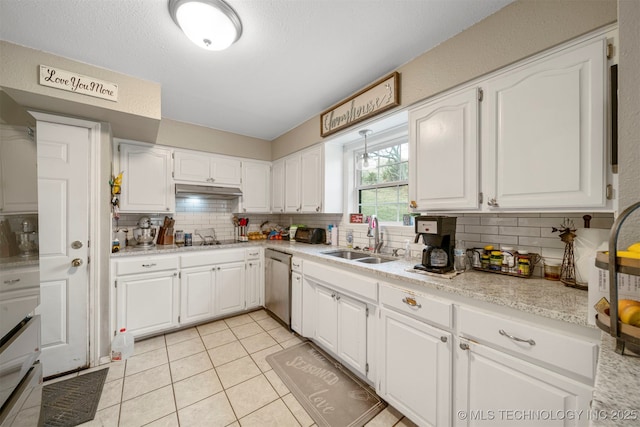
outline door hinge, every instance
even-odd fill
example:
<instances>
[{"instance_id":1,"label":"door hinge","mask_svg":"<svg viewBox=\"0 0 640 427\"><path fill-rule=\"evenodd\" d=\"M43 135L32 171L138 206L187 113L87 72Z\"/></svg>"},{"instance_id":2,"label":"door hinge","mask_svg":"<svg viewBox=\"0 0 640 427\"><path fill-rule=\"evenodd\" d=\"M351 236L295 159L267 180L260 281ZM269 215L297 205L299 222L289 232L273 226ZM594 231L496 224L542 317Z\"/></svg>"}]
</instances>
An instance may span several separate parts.
<instances>
[{"instance_id":1,"label":"door hinge","mask_svg":"<svg viewBox=\"0 0 640 427\"><path fill-rule=\"evenodd\" d=\"M609 183L606 187L606 199L608 200L612 200L614 197L614 193L613 186L610 184Z\"/></svg>"},{"instance_id":2,"label":"door hinge","mask_svg":"<svg viewBox=\"0 0 640 427\"><path fill-rule=\"evenodd\" d=\"M178 316L178 322L179 324L181 320L181 316Z\"/></svg>"},{"instance_id":3,"label":"door hinge","mask_svg":"<svg viewBox=\"0 0 640 427\"><path fill-rule=\"evenodd\" d=\"M118 149L117 147L118 152L122 151L120 149L120 144L118 144Z\"/></svg>"},{"instance_id":4,"label":"door hinge","mask_svg":"<svg viewBox=\"0 0 640 427\"><path fill-rule=\"evenodd\" d=\"M369 315L369 307L366 307L365 312L366 317L370 316Z\"/></svg>"},{"instance_id":5,"label":"door hinge","mask_svg":"<svg viewBox=\"0 0 640 427\"><path fill-rule=\"evenodd\" d=\"M606 49L606 55L607 59L611 59L614 55L614 48L613 44L609 43L608 42Z\"/></svg>"},{"instance_id":6,"label":"door hinge","mask_svg":"<svg viewBox=\"0 0 640 427\"><path fill-rule=\"evenodd\" d=\"M365 365L365 373L368 373L369 371L369 365L367 362Z\"/></svg>"},{"instance_id":7,"label":"door hinge","mask_svg":"<svg viewBox=\"0 0 640 427\"><path fill-rule=\"evenodd\" d=\"M114 281L114 287L117 288L117 281L118 280Z\"/></svg>"},{"instance_id":8,"label":"door hinge","mask_svg":"<svg viewBox=\"0 0 640 427\"><path fill-rule=\"evenodd\" d=\"M178 273L178 278L181 279L181 272Z\"/></svg>"},{"instance_id":9,"label":"door hinge","mask_svg":"<svg viewBox=\"0 0 640 427\"><path fill-rule=\"evenodd\" d=\"M478 88L478 101L481 102L483 101L483 90L482 88Z\"/></svg>"},{"instance_id":10,"label":"door hinge","mask_svg":"<svg viewBox=\"0 0 640 427\"><path fill-rule=\"evenodd\" d=\"M172 171L172 178L175 178L175 173L176 172Z\"/></svg>"},{"instance_id":11,"label":"door hinge","mask_svg":"<svg viewBox=\"0 0 640 427\"><path fill-rule=\"evenodd\" d=\"M91 259L89 255L87 258L87 265L89 265L91 261Z\"/></svg>"},{"instance_id":12,"label":"door hinge","mask_svg":"<svg viewBox=\"0 0 640 427\"><path fill-rule=\"evenodd\" d=\"M479 195L479 204L483 204L483 192L480 192Z\"/></svg>"},{"instance_id":13,"label":"door hinge","mask_svg":"<svg viewBox=\"0 0 640 427\"><path fill-rule=\"evenodd\" d=\"M174 159L175 159L175 154L173 151L171 154L171 158Z\"/></svg>"}]
</instances>

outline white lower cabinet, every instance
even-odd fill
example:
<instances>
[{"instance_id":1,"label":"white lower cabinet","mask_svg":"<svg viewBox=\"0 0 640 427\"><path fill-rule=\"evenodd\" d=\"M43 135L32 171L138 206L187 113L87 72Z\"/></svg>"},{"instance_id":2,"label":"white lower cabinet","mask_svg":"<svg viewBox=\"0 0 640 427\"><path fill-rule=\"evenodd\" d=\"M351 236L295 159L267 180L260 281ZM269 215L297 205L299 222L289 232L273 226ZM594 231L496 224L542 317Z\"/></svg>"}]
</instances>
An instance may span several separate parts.
<instances>
[{"instance_id":1,"label":"white lower cabinet","mask_svg":"<svg viewBox=\"0 0 640 427\"><path fill-rule=\"evenodd\" d=\"M264 277L263 264L261 260L248 260L246 265L245 292L246 309L256 308L263 305L264 296Z\"/></svg>"},{"instance_id":2,"label":"white lower cabinet","mask_svg":"<svg viewBox=\"0 0 640 427\"><path fill-rule=\"evenodd\" d=\"M117 328L124 327L135 336L147 335L172 329L178 326L179 307L177 303L179 296L179 289L178 272L174 270L154 273L141 274L119 277L116 282L117 306Z\"/></svg>"},{"instance_id":3,"label":"white lower cabinet","mask_svg":"<svg viewBox=\"0 0 640 427\"><path fill-rule=\"evenodd\" d=\"M589 424L588 413L593 388L541 367L469 340L461 339L455 351L456 365L455 426L478 426L482 425L499 426L585 426Z\"/></svg>"},{"instance_id":4,"label":"white lower cabinet","mask_svg":"<svg viewBox=\"0 0 640 427\"><path fill-rule=\"evenodd\" d=\"M366 375L368 370L367 361L367 322L368 310L366 304L320 285L316 283L314 287L315 295L315 324L313 339L325 348L336 355L344 362L361 374Z\"/></svg>"},{"instance_id":5,"label":"white lower cabinet","mask_svg":"<svg viewBox=\"0 0 640 427\"><path fill-rule=\"evenodd\" d=\"M181 289L181 294L180 323L192 323L205 320L215 315L214 298L214 294L215 272L209 267L197 267L184 270L180 273L181 281L180 285Z\"/></svg>"},{"instance_id":6,"label":"white lower cabinet","mask_svg":"<svg viewBox=\"0 0 640 427\"><path fill-rule=\"evenodd\" d=\"M223 264L216 267L215 292L214 298L215 304L215 314L220 316L242 311L245 307L244 291L245 285L244 274L245 276L245 262Z\"/></svg>"},{"instance_id":7,"label":"white lower cabinet","mask_svg":"<svg viewBox=\"0 0 640 427\"><path fill-rule=\"evenodd\" d=\"M303 334L302 327L302 317L303 309L302 305L303 297L303 283L302 274L296 271L292 272L291 285L291 329L299 334Z\"/></svg>"},{"instance_id":8,"label":"white lower cabinet","mask_svg":"<svg viewBox=\"0 0 640 427\"><path fill-rule=\"evenodd\" d=\"M380 396L420 426L445 426L450 425L452 403L451 399L452 365L451 334L444 331L398 313L382 308L381 313L381 349L378 360L380 377L378 387L378 392Z\"/></svg>"}]
</instances>

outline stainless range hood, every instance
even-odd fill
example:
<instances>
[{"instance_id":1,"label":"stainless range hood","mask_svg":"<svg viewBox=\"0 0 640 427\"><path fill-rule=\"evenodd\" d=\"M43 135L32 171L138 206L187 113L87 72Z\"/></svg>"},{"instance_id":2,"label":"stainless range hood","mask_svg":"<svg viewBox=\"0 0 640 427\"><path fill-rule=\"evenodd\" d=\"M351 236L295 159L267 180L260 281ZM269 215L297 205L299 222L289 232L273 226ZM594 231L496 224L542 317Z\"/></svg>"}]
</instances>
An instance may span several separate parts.
<instances>
[{"instance_id":1,"label":"stainless range hood","mask_svg":"<svg viewBox=\"0 0 640 427\"><path fill-rule=\"evenodd\" d=\"M194 197L214 199L233 199L242 196L242 192L240 188L234 187L207 186L203 185L176 184L175 187L175 192L176 198L181 198Z\"/></svg>"}]
</instances>

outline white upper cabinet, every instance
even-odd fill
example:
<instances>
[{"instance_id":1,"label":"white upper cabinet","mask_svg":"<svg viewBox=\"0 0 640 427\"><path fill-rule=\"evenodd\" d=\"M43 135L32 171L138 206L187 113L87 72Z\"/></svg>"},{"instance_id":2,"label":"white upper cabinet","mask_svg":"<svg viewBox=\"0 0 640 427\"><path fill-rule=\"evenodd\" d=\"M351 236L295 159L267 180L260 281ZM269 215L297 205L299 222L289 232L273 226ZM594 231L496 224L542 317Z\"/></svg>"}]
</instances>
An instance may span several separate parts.
<instances>
[{"instance_id":1,"label":"white upper cabinet","mask_svg":"<svg viewBox=\"0 0 640 427\"><path fill-rule=\"evenodd\" d=\"M271 166L269 162L247 161L242 161L242 189L243 193L242 200L242 212L253 212L266 213L270 211L271 194Z\"/></svg>"},{"instance_id":2,"label":"white upper cabinet","mask_svg":"<svg viewBox=\"0 0 640 427\"><path fill-rule=\"evenodd\" d=\"M288 156L273 163L273 212L283 212L278 207L280 190L284 192L284 212L291 213L342 213L343 175L342 147L326 144ZM281 179L285 184L278 185ZM281 178L283 172L285 177Z\"/></svg>"},{"instance_id":3,"label":"white upper cabinet","mask_svg":"<svg viewBox=\"0 0 640 427\"><path fill-rule=\"evenodd\" d=\"M271 211L274 213L283 213L285 206L285 161L281 159L272 163L271 184Z\"/></svg>"},{"instance_id":4,"label":"white upper cabinet","mask_svg":"<svg viewBox=\"0 0 640 427\"><path fill-rule=\"evenodd\" d=\"M120 208L122 212L150 213L161 212L173 212L175 208L175 197L171 175L171 150L150 144L127 142L115 140L118 145L119 155L119 171L123 171L123 176L120 199Z\"/></svg>"},{"instance_id":5,"label":"white upper cabinet","mask_svg":"<svg viewBox=\"0 0 640 427\"><path fill-rule=\"evenodd\" d=\"M611 207L606 198L606 187L611 175L607 168L606 107L606 38L598 37L556 49L502 70L413 108L409 115L410 137L410 200L417 202L417 212L473 209L485 212L532 209L607 209Z\"/></svg>"},{"instance_id":6,"label":"white upper cabinet","mask_svg":"<svg viewBox=\"0 0 640 427\"><path fill-rule=\"evenodd\" d=\"M285 212L301 212L300 197L301 186L300 177L301 173L300 170L300 155L293 155L286 158L284 162L285 176L284 184Z\"/></svg>"},{"instance_id":7,"label":"white upper cabinet","mask_svg":"<svg viewBox=\"0 0 640 427\"><path fill-rule=\"evenodd\" d=\"M417 210L446 209L477 209L479 193L479 141L478 88L472 88L440 98L409 112L410 134L410 199L416 202Z\"/></svg>"},{"instance_id":8,"label":"white upper cabinet","mask_svg":"<svg viewBox=\"0 0 640 427\"><path fill-rule=\"evenodd\" d=\"M242 172L241 161L236 158L217 156L199 152L182 151L176 150L174 153L174 178L176 181L215 185L241 185Z\"/></svg>"},{"instance_id":9,"label":"white upper cabinet","mask_svg":"<svg viewBox=\"0 0 640 427\"><path fill-rule=\"evenodd\" d=\"M28 136L26 127L13 126L2 124L0 128L0 212L6 213L13 212L37 212L38 201L37 192L37 184L36 141Z\"/></svg>"},{"instance_id":10,"label":"white upper cabinet","mask_svg":"<svg viewBox=\"0 0 640 427\"><path fill-rule=\"evenodd\" d=\"M488 80L483 84L484 92L482 134L485 193L485 205L491 208L562 208L605 207L606 146L605 127L606 39L602 39L565 49L554 54L513 69Z\"/></svg>"}]
</instances>

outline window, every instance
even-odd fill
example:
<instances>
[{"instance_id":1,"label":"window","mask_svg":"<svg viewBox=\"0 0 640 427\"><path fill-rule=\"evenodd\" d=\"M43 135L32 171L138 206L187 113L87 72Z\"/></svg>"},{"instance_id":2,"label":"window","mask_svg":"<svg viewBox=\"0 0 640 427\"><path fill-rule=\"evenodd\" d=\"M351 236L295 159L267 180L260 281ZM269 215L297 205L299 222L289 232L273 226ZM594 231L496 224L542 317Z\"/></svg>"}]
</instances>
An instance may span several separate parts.
<instances>
[{"instance_id":1,"label":"window","mask_svg":"<svg viewBox=\"0 0 640 427\"><path fill-rule=\"evenodd\" d=\"M356 198L358 205L358 212L366 216L375 214L380 221L395 222L401 222L403 214L409 213L408 202L408 143L405 138L390 144L380 145L368 150L370 161L367 170L356 170ZM355 152L354 160L361 156L364 150Z\"/></svg>"}]
</instances>

